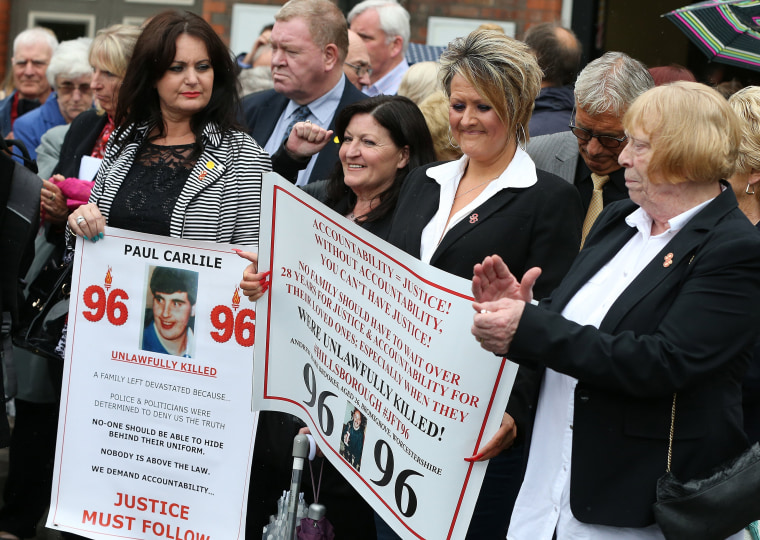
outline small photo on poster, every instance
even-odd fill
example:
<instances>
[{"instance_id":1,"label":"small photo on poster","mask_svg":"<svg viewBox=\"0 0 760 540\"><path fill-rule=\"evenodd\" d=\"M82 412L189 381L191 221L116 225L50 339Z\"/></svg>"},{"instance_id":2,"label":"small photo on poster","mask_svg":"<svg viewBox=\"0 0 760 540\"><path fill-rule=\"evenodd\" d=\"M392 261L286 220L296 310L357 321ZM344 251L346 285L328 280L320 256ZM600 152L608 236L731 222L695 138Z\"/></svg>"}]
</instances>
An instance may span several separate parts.
<instances>
[{"instance_id":1,"label":"small photo on poster","mask_svg":"<svg viewBox=\"0 0 760 540\"><path fill-rule=\"evenodd\" d=\"M367 424L367 418L361 411L348 401L346 409L340 443L340 453L358 472L360 468Z\"/></svg>"},{"instance_id":2,"label":"small photo on poster","mask_svg":"<svg viewBox=\"0 0 760 540\"><path fill-rule=\"evenodd\" d=\"M198 272L163 266L149 266L147 271L145 293L145 313L140 345L140 350L189 358L193 357L195 341L194 336L195 309L198 287Z\"/></svg>"}]
</instances>

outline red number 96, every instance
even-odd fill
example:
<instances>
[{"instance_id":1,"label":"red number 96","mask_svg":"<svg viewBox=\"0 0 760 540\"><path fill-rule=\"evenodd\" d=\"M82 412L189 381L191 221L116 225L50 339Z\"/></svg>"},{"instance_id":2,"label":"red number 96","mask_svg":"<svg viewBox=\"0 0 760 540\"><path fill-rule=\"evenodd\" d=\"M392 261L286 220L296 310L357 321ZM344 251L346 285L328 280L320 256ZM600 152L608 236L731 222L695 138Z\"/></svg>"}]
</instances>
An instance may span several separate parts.
<instances>
[{"instance_id":1,"label":"red number 96","mask_svg":"<svg viewBox=\"0 0 760 540\"><path fill-rule=\"evenodd\" d=\"M114 325L119 326L124 324L128 318L128 309L125 303L120 301L129 299L128 295L123 289L115 289L107 295L104 289L97 285L91 285L85 289L83 299L85 306L93 311L83 311L83 315L88 321L95 322L99 322L105 314L109 322Z\"/></svg>"},{"instance_id":2,"label":"red number 96","mask_svg":"<svg viewBox=\"0 0 760 540\"><path fill-rule=\"evenodd\" d=\"M223 343L229 341L234 333L236 342L241 346L246 347L250 347L254 344L255 334L255 312L250 309L243 309L235 316L231 308L224 305L218 305L213 308L210 316L212 325L218 332L210 331L210 335L216 342Z\"/></svg>"}]
</instances>

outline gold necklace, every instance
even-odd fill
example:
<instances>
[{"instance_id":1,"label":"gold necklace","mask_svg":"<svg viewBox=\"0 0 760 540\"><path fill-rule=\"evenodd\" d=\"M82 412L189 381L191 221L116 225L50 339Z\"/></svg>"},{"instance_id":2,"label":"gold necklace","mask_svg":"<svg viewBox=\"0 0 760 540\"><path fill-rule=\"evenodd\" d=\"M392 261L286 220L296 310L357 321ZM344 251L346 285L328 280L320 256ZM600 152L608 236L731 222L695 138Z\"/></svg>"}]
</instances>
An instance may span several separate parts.
<instances>
[{"instance_id":1,"label":"gold necklace","mask_svg":"<svg viewBox=\"0 0 760 540\"><path fill-rule=\"evenodd\" d=\"M461 194L455 196L453 200L455 200L486 184L496 179L494 178L495 179L490 179L477 185Z\"/></svg>"}]
</instances>

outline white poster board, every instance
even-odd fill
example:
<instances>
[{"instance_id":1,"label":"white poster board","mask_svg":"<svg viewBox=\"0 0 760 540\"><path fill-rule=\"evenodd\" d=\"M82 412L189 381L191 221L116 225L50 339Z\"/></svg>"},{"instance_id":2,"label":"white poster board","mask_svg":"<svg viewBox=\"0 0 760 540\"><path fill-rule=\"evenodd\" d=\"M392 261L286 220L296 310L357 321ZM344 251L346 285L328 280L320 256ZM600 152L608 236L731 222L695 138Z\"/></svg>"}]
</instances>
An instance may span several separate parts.
<instances>
[{"instance_id":1,"label":"white poster board","mask_svg":"<svg viewBox=\"0 0 760 540\"><path fill-rule=\"evenodd\" d=\"M241 298L238 286L246 262L232 251L233 246L146 235L110 228L97 244L78 238L75 255L53 487L47 526L95 539L132 538L168 538L194 540L243 538L248 484L255 431L255 416L251 409L254 326L253 304ZM170 355L163 346L175 342L186 327L186 346ZM159 284L159 276L170 284ZM159 291L151 293L151 282Z\"/></svg>"},{"instance_id":2,"label":"white poster board","mask_svg":"<svg viewBox=\"0 0 760 540\"><path fill-rule=\"evenodd\" d=\"M254 384L254 408L284 411L299 416L307 423L322 451L352 485L402 538L464 538L487 464L463 461L489 440L499 426L517 369L515 365L482 349L470 333L473 313L470 282L421 263L327 208L273 173L264 175L259 262L259 270L271 269L271 287L257 304L257 348Z\"/></svg>"}]
</instances>

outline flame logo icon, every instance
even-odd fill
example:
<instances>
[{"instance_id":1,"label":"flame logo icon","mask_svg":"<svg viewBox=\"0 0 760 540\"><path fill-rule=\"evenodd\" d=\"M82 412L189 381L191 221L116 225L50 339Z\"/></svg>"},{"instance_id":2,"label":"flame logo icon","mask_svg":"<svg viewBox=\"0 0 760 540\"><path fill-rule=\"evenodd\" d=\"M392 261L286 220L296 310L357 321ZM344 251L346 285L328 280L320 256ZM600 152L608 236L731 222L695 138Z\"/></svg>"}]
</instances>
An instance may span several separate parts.
<instances>
[{"instance_id":1,"label":"flame logo icon","mask_svg":"<svg viewBox=\"0 0 760 540\"><path fill-rule=\"evenodd\" d=\"M109 266L104 280L105 290L109 290L112 284L112 271L111 273L112 268Z\"/></svg>"},{"instance_id":2,"label":"flame logo icon","mask_svg":"<svg viewBox=\"0 0 760 540\"><path fill-rule=\"evenodd\" d=\"M232 306L235 311L239 308L240 302L239 288L237 286L234 293L232 297Z\"/></svg>"}]
</instances>

